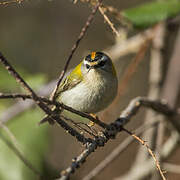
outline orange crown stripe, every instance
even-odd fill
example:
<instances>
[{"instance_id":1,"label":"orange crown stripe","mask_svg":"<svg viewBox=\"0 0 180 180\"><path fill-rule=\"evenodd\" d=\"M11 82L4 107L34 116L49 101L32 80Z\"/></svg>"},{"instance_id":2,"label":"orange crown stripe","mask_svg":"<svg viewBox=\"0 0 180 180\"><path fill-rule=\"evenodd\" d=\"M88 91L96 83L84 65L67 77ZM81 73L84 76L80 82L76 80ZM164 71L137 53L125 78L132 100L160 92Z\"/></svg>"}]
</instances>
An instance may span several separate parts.
<instances>
[{"instance_id":1,"label":"orange crown stripe","mask_svg":"<svg viewBox=\"0 0 180 180\"><path fill-rule=\"evenodd\" d=\"M91 59L94 60L96 56L96 52L92 52L91 55Z\"/></svg>"}]
</instances>

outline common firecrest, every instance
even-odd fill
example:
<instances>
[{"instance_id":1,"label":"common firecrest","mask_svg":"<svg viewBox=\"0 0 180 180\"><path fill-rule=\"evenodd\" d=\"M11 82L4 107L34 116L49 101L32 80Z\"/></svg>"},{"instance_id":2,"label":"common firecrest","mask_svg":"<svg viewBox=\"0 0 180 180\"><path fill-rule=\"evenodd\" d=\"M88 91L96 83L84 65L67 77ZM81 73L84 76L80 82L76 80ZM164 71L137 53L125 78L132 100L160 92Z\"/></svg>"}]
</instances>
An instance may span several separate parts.
<instances>
[{"instance_id":1,"label":"common firecrest","mask_svg":"<svg viewBox=\"0 0 180 180\"><path fill-rule=\"evenodd\" d=\"M57 93L56 100L60 102L77 110L88 113L96 113L106 108L113 100L116 96L118 87L118 81L115 68L111 60L105 53L101 52L93 52L85 57L81 63L75 67L75 69L63 80L58 89Z\"/></svg>"}]
</instances>

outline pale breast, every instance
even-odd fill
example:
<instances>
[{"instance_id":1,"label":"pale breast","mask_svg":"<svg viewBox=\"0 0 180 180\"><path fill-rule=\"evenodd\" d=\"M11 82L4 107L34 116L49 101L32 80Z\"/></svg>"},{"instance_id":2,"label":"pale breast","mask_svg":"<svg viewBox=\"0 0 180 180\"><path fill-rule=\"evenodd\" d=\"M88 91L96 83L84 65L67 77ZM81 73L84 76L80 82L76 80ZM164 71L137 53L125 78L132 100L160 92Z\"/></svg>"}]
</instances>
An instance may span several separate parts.
<instances>
[{"instance_id":1,"label":"pale breast","mask_svg":"<svg viewBox=\"0 0 180 180\"><path fill-rule=\"evenodd\" d=\"M89 113L95 113L100 111L107 107L113 100L115 97L117 93L117 88L118 84L117 82L117 78L111 75L107 76L104 78L103 74L101 75L96 72L92 70L91 71L86 78L86 79L71 89L62 93L60 96L60 101L64 104L73 108L77 110Z\"/></svg>"}]
</instances>

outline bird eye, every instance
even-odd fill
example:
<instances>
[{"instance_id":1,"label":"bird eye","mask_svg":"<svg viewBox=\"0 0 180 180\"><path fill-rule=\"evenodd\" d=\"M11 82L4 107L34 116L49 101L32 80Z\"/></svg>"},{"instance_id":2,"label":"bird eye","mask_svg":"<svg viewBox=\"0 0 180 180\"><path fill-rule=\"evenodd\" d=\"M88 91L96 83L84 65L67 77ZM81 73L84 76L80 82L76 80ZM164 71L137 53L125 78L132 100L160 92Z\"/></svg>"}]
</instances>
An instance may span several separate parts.
<instances>
[{"instance_id":1,"label":"bird eye","mask_svg":"<svg viewBox=\"0 0 180 180\"><path fill-rule=\"evenodd\" d=\"M107 61L100 61L98 65L100 66L104 66L106 62Z\"/></svg>"},{"instance_id":2,"label":"bird eye","mask_svg":"<svg viewBox=\"0 0 180 180\"><path fill-rule=\"evenodd\" d=\"M89 69L90 67L90 65L86 64L86 68Z\"/></svg>"}]
</instances>

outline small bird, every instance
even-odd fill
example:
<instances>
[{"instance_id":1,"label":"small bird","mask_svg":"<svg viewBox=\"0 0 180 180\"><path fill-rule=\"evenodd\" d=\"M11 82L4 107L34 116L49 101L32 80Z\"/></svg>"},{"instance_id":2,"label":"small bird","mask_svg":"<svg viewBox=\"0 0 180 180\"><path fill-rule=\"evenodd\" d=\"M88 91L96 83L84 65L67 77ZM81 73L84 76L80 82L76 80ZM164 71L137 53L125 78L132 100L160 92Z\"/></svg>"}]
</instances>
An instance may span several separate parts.
<instances>
[{"instance_id":1,"label":"small bird","mask_svg":"<svg viewBox=\"0 0 180 180\"><path fill-rule=\"evenodd\" d=\"M80 64L76 66L74 70L68 75L64 79L60 85L56 94L56 100L79 111L87 113L94 114L105 109L113 100L117 96L118 82L116 71L114 66L111 60L105 53L101 52L93 52L86 56Z\"/></svg>"},{"instance_id":2,"label":"small bird","mask_svg":"<svg viewBox=\"0 0 180 180\"><path fill-rule=\"evenodd\" d=\"M64 80L59 87L57 94L57 100L60 102L77 110L88 113L96 113L106 108L113 100L116 97L118 85L118 82L115 68L111 60L105 53L99 52L92 52L90 55L86 56L82 62L78 65L76 67Z\"/></svg>"}]
</instances>

